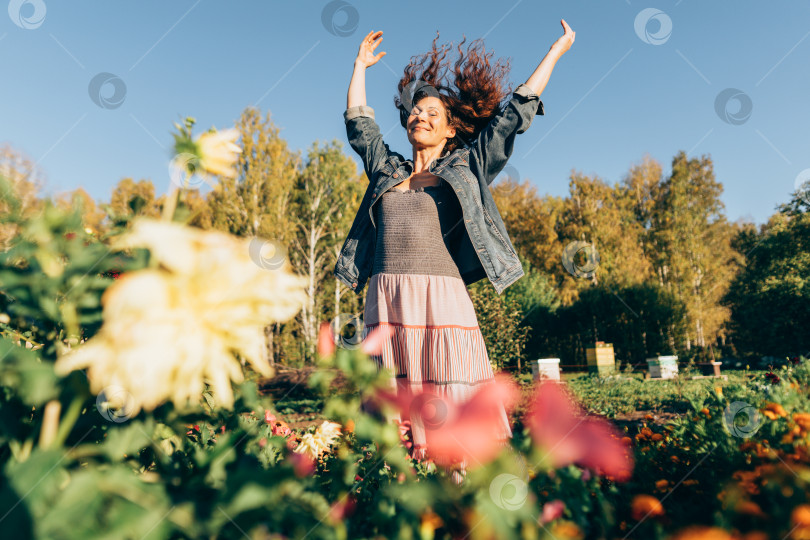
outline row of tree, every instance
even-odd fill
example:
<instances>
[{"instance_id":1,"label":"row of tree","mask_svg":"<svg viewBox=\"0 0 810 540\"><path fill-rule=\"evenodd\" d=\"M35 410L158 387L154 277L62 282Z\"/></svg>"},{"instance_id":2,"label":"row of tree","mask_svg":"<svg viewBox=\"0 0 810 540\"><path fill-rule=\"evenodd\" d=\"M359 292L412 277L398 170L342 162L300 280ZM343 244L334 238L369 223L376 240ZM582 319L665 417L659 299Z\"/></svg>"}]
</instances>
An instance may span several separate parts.
<instances>
[{"instance_id":1,"label":"row of tree","mask_svg":"<svg viewBox=\"0 0 810 540\"><path fill-rule=\"evenodd\" d=\"M485 279L469 287L493 364L510 369L523 369L529 359L546 356L561 357L564 364L584 364L584 348L595 341L612 342L618 358L637 364L652 355L671 354L708 359L730 355L796 355L810 351L808 332L810 263L807 204L799 192L764 225L727 221L721 200L722 184L715 178L710 157L690 158L680 151L672 160L671 174L663 176L661 164L646 156L615 184L572 171L566 197L540 196L530 182L505 177L490 188L527 274L499 296ZM237 123L243 148L236 180L221 178L204 197L196 189L183 192L182 207L190 224L242 236L272 239L298 272L309 279L308 302L295 321L267 328L269 350L276 361L299 365L313 358L320 320L338 320L347 339L359 337L364 301L335 279L331 271L368 183L338 140L325 145L314 143L305 156L291 151L268 116L248 107ZM103 238L107 232L137 216L159 217L164 203L151 181L125 178L114 187L109 203L97 203L81 188L57 198L58 205L82 205L85 226ZM0 148L0 173L9 178L27 212L37 212L43 203L37 194L43 181L30 161L8 146ZM16 233L12 224L0 230L0 241L5 247Z\"/></svg>"}]
</instances>

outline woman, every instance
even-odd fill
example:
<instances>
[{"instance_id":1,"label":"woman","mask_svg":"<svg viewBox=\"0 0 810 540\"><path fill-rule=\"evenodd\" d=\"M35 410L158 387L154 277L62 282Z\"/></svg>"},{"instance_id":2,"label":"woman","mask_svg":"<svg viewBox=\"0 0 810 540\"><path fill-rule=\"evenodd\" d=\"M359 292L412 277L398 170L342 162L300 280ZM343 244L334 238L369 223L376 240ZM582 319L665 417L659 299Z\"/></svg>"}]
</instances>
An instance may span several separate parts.
<instances>
[{"instance_id":1,"label":"woman","mask_svg":"<svg viewBox=\"0 0 810 540\"><path fill-rule=\"evenodd\" d=\"M336 264L335 275L359 294L367 277L369 286L365 301L363 338L380 325L392 326L393 334L375 361L395 374L391 387L400 392L428 393L461 404L494 377L467 285L488 276L498 293L524 274L487 187L496 178L511 153L515 135L525 131L535 114L544 114L539 98L558 59L569 49L576 35L562 19L564 34L556 41L525 84L519 86L512 100L501 112L499 104L506 95L501 84L507 70L498 63L493 71L486 56L474 48L456 62L454 86L446 85L438 70L443 67L444 51L433 50L408 66L399 84L400 95L395 101L412 150L412 160L406 160L383 142L372 110L365 101L365 70L387 53L374 54L383 32L370 32L361 43L349 88L344 118L352 148L361 156L370 185ZM427 406L394 419L411 428L411 457L425 459L430 430L441 428L442 418ZM495 435L507 445L512 434L505 409ZM459 482L466 465L461 462L452 475Z\"/></svg>"}]
</instances>

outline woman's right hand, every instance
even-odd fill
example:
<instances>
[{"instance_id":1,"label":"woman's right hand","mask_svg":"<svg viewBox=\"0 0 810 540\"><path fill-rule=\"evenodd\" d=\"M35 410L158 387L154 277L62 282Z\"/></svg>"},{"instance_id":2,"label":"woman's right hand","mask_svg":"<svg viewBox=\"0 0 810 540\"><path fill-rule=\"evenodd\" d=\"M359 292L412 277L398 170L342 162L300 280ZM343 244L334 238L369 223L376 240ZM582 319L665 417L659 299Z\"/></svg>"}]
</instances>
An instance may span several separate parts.
<instances>
[{"instance_id":1,"label":"woman's right hand","mask_svg":"<svg viewBox=\"0 0 810 540\"><path fill-rule=\"evenodd\" d=\"M359 50L355 63L367 67L373 65L384 56L387 52L381 52L375 56L373 51L380 43L382 39L381 34L382 36L383 31L371 32L366 35L361 44Z\"/></svg>"}]
</instances>

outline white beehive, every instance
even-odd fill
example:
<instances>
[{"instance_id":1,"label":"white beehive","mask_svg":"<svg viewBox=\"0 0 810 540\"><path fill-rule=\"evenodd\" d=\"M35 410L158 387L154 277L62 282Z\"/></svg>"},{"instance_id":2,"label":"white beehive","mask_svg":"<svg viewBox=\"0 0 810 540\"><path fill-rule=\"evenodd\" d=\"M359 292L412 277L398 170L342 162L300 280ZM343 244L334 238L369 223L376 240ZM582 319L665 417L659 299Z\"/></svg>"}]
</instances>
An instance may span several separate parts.
<instances>
[{"instance_id":1,"label":"white beehive","mask_svg":"<svg viewBox=\"0 0 810 540\"><path fill-rule=\"evenodd\" d=\"M676 377L678 373L677 356L659 356L652 358L648 358L647 362L649 370L649 374L651 378L657 378L668 379Z\"/></svg>"},{"instance_id":2,"label":"white beehive","mask_svg":"<svg viewBox=\"0 0 810 540\"><path fill-rule=\"evenodd\" d=\"M541 378L549 379L559 381L560 379L559 358L547 358L543 359L538 359L531 362L533 380L537 380Z\"/></svg>"}]
</instances>

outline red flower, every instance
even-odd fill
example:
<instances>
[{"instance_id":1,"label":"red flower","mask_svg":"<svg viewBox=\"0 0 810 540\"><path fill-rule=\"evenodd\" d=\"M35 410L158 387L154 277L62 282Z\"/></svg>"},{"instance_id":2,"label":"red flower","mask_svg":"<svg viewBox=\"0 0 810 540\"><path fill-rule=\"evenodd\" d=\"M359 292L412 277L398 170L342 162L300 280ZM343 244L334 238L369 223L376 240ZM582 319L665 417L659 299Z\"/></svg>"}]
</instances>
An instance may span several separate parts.
<instances>
[{"instance_id":1,"label":"red flower","mask_svg":"<svg viewBox=\"0 0 810 540\"><path fill-rule=\"evenodd\" d=\"M303 453L291 452L288 457L293 465L295 474L300 477L304 477L313 473L316 467L315 462L311 457Z\"/></svg>"},{"instance_id":2,"label":"red flower","mask_svg":"<svg viewBox=\"0 0 810 540\"><path fill-rule=\"evenodd\" d=\"M543 506L541 518L541 523L544 525L561 517L562 517L565 506L564 502L558 499L547 503Z\"/></svg>"},{"instance_id":3,"label":"red flower","mask_svg":"<svg viewBox=\"0 0 810 540\"><path fill-rule=\"evenodd\" d=\"M362 352L368 355L379 356L381 353L383 347L388 341L393 333L393 328L387 325L382 325L372 330L363 341L361 347Z\"/></svg>"},{"instance_id":4,"label":"red flower","mask_svg":"<svg viewBox=\"0 0 810 540\"><path fill-rule=\"evenodd\" d=\"M382 399L396 404L399 408L401 417L418 418L425 429L427 452L435 463L443 465L464 461L469 465L483 465L493 460L501 450L502 426L501 407L505 408L508 414L519 401L520 392L518 386L509 375L497 374L493 383L483 385L467 402L459 404L448 398L424 391L417 393L404 392L395 396L391 392L381 391L379 395Z\"/></svg>"},{"instance_id":5,"label":"red flower","mask_svg":"<svg viewBox=\"0 0 810 540\"><path fill-rule=\"evenodd\" d=\"M773 384L776 384L780 382L780 380L779 376L772 372L768 372L765 376L768 381Z\"/></svg>"},{"instance_id":6,"label":"red flower","mask_svg":"<svg viewBox=\"0 0 810 540\"><path fill-rule=\"evenodd\" d=\"M406 420L404 421L398 422L400 435L400 439L406 449L410 450L413 446L411 426L410 425L410 420Z\"/></svg>"},{"instance_id":7,"label":"red flower","mask_svg":"<svg viewBox=\"0 0 810 540\"><path fill-rule=\"evenodd\" d=\"M325 358L329 357L335 352L335 342L330 323L324 320L321 324L319 334L317 349L319 356Z\"/></svg>"},{"instance_id":8,"label":"red flower","mask_svg":"<svg viewBox=\"0 0 810 540\"><path fill-rule=\"evenodd\" d=\"M276 419L275 415L273 415L271 411L266 409L264 418L266 423L271 423L275 421Z\"/></svg>"},{"instance_id":9,"label":"red flower","mask_svg":"<svg viewBox=\"0 0 810 540\"><path fill-rule=\"evenodd\" d=\"M284 437L286 437L291 434L291 429L287 423L281 420L275 420L272 424L272 434Z\"/></svg>"},{"instance_id":10,"label":"red flower","mask_svg":"<svg viewBox=\"0 0 810 540\"><path fill-rule=\"evenodd\" d=\"M632 456L627 447L620 441L621 435L609 422L601 418L585 416L585 412L577 403L572 403L559 383L544 381L537 386L526 415L526 422L533 440L547 452L554 467L561 467L573 463L592 469L598 474L605 474L621 481L629 479L633 466Z\"/></svg>"},{"instance_id":11,"label":"red flower","mask_svg":"<svg viewBox=\"0 0 810 540\"><path fill-rule=\"evenodd\" d=\"M331 505L329 514L333 521L337 523L342 521L353 513L356 505L355 499L350 493L348 496L335 502Z\"/></svg>"}]
</instances>

